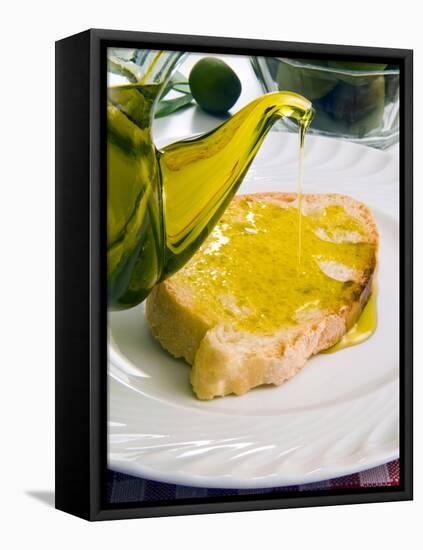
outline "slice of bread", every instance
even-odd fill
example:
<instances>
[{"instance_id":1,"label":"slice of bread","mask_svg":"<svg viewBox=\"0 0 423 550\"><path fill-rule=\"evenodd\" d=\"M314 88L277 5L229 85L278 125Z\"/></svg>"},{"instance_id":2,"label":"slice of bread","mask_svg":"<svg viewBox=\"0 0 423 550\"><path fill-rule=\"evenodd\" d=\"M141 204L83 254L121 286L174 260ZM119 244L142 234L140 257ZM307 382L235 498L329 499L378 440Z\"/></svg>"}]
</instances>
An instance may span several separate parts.
<instances>
[{"instance_id":1,"label":"slice of bread","mask_svg":"<svg viewBox=\"0 0 423 550\"><path fill-rule=\"evenodd\" d=\"M153 334L165 349L176 357L182 357L192 366L191 381L194 392L199 399L208 399L229 394L240 395L259 385L269 384L279 385L297 373L311 356L336 344L359 317L370 295L377 257L378 231L372 214L367 206L348 196L336 194L304 194L301 203L301 254L299 258L299 236L298 195L283 193L260 193L235 197L219 223L200 249L182 270L155 287L147 300L146 315Z\"/></svg>"}]
</instances>

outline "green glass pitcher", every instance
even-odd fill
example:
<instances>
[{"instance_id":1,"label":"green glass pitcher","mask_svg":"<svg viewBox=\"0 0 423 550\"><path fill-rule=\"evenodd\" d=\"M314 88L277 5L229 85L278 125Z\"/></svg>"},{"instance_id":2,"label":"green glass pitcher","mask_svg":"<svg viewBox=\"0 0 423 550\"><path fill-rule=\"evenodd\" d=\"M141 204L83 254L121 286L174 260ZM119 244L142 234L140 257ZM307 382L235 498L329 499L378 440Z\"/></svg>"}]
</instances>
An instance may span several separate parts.
<instances>
[{"instance_id":1,"label":"green glass pitcher","mask_svg":"<svg viewBox=\"0 0 423 550\"><path fill-rule=\"evenodd\" d=\"M300 95L289 92L270 93L254 100L214 130L203 135L174 143L160 150L155 147L152 138L152 127L155 105L173 71L185 52L108 49L108 100L107 105L108 127L107 175L108 197L108 304L110 309L127 309L142 302L154 286L181 268L197 250L216 224L239 187L265 136L275 121L282 116L294 117L304 129L309 123L313 114L311 103Z\"/></svg>"}]
</instances>

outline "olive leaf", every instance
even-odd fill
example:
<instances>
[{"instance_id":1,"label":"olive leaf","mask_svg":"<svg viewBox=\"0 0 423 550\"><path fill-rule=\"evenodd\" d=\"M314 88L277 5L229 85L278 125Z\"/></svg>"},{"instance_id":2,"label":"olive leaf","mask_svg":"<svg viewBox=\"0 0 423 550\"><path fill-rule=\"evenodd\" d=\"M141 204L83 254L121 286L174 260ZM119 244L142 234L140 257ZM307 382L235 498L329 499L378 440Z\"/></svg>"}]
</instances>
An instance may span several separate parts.
<instances>
[{"instance_id":1,"label":"olive leaf","mask_svg":"<svg viewBox=\"0 0 423 550\"><path fill-rule=\"evenodd\" d=\"M162 100L172 89L176 89L175 86L183 85L187 85L188 87L188 88L187 92L190 93L189 87L187 79L184 76L181 72L177 71L172 76L168 81L165 86L162 92L161 96ZM181 93L187 93L185 92L181 90Z\"/></svg>"},{"instance_id":2,"label":"olive leaf","mask_svg":"<svg viewBox=\"0 0 423 550\"><path fill-rule=\"evenodd\" d=\"M193 96L190 94L185 94L179 97L167 100L160 100L156 107L155 114L155 118L160 118L168 115L176 111L187 107L192 104Z\"/></svg>"},{"instance_id":3,"label":"olive leaf","mask_svg":"<svg viewBox=\"0 0 423 550\"><path fill-rule=\"evenodd\" d=\"M179 110L187 107L192 104L193 100L188 81L183 74L177 71L168 81L164 89L155 111L155 118L160 118L166 116ZM173 90L184 95L170 99L163 99Z\"/></svg>"},{"instance_id":4,"label":"olive leaf","mask_svg":"<svg viewBox=\"0 0 423 550\"><path fill-rule=\"evenodd\" d=\"M184 81L186 82L175 82L173 86L173 89L178 92L186 94L190 94L190 87L188 81Z\"/></svg>"}]
</instances>

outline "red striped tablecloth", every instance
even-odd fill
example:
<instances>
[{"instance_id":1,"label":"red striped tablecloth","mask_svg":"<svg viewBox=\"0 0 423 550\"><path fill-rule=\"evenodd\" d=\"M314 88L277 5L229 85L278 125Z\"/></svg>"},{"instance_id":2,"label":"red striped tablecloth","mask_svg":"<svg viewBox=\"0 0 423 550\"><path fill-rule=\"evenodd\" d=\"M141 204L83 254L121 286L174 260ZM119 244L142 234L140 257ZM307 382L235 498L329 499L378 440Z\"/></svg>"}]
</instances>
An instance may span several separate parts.
<instances>
[{"instance_id":1,"label":"red striped tablecloth","mask_svg":"<svg viewBox=\"0 0 423 550\"><path fill-rule=\"evenodd\" d=\"M119 473L111 470L108 473L107 498L109 503L164 501L191 498L278 493L311 491L320 490L333 490L369 488L398 486L400 482L399 460L394 461L366 471L320 482L286 487L278 487L267 489L216 489L192 487L163 483Z\"/></svg>"}]
</instances>

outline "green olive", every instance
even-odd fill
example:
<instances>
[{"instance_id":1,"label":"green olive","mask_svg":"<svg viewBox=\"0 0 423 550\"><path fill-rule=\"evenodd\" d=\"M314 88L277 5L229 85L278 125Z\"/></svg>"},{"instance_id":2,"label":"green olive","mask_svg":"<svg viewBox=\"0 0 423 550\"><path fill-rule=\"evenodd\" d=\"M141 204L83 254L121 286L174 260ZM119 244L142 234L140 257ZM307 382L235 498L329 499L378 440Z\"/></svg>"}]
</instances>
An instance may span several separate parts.
<instances>
[{"instance_id":1,"label":"green olive","mask_svg":"<svg viewBox=\"0 0 423 550\"><path fill-rule=\"evenodd\" d=\"M361 137L380 125L383 119L384 108L385 104L385 80L383 76L379 76L374 78L365 85L361 86L356 86L341 82L338 85L325 100L324 105L325 111L335 120L341 123L350 132L359 137Z\"/></svg>"},{"instance_id":2,"label":"green olive","mask_svg":"<svg viewBox=\"0 0 423 550\"><path fill-rule=\"evenodd\" d=\"M294 65L282 61L279 65L276 79L280 90L287 90L295 92L303 96L312 101L321 98L330 92L335 86L337 81L330 72L323 70Z\"/></svg>"},{"instance_id":3,"label":"green olive","mask_svg":"<svg viewBox=\"0 0 423 550\"><path fill-rule=\"evenodd\" d=\"M227 112L237 101L241 93L241 83L238 77L232 69L223 61L219 59L211 57L206 57L198 61L191 70L189 77L189 83L192 94L198 105L208 112L215 114L222 114Z\"/></svg>"}]
</instances>

